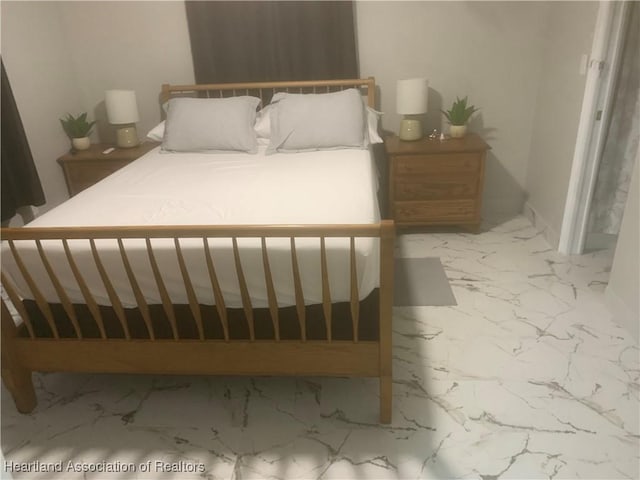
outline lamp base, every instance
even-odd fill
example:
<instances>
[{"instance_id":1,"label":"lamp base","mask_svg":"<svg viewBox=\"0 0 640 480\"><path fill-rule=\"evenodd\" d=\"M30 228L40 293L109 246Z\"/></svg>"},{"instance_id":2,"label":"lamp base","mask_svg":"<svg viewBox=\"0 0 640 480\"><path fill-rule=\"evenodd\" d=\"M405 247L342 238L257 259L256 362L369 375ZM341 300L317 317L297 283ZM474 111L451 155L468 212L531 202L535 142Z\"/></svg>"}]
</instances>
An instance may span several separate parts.
<instances>
[{"instance_id":1,"label":"lamp base","mask_svg":"<svg viewBox=\"0 0 640 480\"><path fill-rule=\"evenodd\" d=\"M422 138L422 134L421 121L414 119L403 119L400 125L399 136L400 140L407 141L413 141L418 140Z\"/></svg>"},{"instance_id":2,"label":"lamp base","mask_svg":"<svg viewBox=\"0 0 640 480\"><path fill-rule=\"evenodd\" d=\"M117 147L122 148L130 148L135 147L139 145L139 140L137 135L137 131L135 125L128 125L126 126L118 127L116 130L116 143Z\"/></svg>"}]
</instances>

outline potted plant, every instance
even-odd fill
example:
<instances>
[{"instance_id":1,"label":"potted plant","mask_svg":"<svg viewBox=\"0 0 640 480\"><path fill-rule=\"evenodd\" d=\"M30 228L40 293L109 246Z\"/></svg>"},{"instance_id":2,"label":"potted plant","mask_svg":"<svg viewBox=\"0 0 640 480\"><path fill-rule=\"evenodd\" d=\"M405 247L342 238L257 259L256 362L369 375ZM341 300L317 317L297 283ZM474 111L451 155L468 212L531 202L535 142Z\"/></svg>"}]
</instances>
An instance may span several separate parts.
<instances>
[{"instance_id":1,"label":"potted plant","mask_svg":"<svg viewBox=\"0 0 640 480\"><path fill-rule=\"evenodd\" d=\"M74 149L79 150L84 150L90 148L90 141L88 137L96 121L88 122L87 119L87 113L85 112L75 117L71 114L67 114L66 118L60 119L61 124L64 131L71 140Z\"/></svg>"},{"instance_id":2,"label":"potted plant","mask_svg":"<svg viewBox=\"0 0 640 480\"><path fill-rule=\"evenodd\" d=\"M471 116L478 110L474 105L467 106L468 99L466 96L462 99L456 96L456 100L448 111L441 110L446 117L451 126L450 129L450 134L452 138L458 138L462 137L466 134L467 122Z\"/></svg>"}]
</instances>

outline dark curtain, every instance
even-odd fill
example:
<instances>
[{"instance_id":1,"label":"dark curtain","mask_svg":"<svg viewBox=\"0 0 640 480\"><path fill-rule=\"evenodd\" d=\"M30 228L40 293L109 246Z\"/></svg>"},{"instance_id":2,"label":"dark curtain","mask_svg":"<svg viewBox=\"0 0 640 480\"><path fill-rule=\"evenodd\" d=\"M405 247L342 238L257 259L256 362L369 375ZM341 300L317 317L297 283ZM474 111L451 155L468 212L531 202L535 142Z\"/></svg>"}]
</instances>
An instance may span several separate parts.
<instances>
[{"instance_id":1,"label":"dark curtain","mask_svg":"<svg viewBox=\"0 0 640 480\"><path fill-rule=\"evenodd\" d=\"M353 2L346 1L186 1L186 8L195 73L196 83L209 83L358 78L358 69L353 7Z\"/></svg>"},{"instance_id":2,"label":"dark curtain","mask_svg":"<svg viewBox=\"0 0 640 480\"><path fill-rule=\"evenodd\" d=\"M3 63L0 59L1 69L1 138L1 216L2 222L9 220L15 215L18 208L29 205L42 205L46 202L44 195L16 104Z\"/></svg>"}]
</instances>

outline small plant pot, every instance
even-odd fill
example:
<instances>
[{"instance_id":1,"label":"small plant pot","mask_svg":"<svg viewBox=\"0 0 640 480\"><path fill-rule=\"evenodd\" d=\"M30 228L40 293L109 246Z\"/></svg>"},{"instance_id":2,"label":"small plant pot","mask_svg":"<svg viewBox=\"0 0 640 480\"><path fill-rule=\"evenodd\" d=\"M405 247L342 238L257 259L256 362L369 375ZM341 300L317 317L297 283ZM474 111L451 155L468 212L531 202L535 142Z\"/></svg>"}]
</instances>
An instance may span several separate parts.
<instances>
[{"instance_id":1,"label":"small plant pot","mask_svg":"<svg viewBox=\"0 0 640 480\"><path fill-rule=\"evenodd\" d=\"M449 133L452 138L461 138L465 136L466 134L467 129L467 125L452 125L451 124Z\"/></svg>"},{"instance_id":2,"label":"small plant pot","mask_svg":"<svg viewBox=\"0 0 640 480\"><path fill-rule=\"evenodd\" d=\"M72 141L72 145L75 150L87 150L91 146L89 137L82 137L80 138L73 138Z\"/></svg>"}]
</instances>

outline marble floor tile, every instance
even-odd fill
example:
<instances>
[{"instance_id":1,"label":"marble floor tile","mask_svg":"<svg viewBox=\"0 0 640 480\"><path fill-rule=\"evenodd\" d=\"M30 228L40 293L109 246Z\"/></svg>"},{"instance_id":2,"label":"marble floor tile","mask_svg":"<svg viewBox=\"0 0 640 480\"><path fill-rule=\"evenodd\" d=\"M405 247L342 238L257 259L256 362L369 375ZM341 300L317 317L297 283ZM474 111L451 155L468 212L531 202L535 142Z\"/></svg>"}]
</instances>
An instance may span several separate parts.
<instances>
[{"instance_id":1,"label":"marble floor tile","mask_svg":"<svg viewBox=\"0 0 640 480\"><path fill-rule=\"evenodd\" d=\"M63 471L12 472L16 479L364 479L640 479L640 349L628 333L614 323L603 302L613 252L599 251L580 256L563 256L552 250L523 216L494 225L479 235L456 233L405 234L397 242L398 257L441 257L458 305L443 307L403 307L394 309L394 405L392 425L378 425L378 385L375 379L320 378L245 378L221 377L54 374L34 374L39 404L31 415L18 414L8 393L2 386L2 447L5 471L9 462L38 462ZM119 470L107 472L81 471L96 468Z\"/></svg>"}]
</instances>

